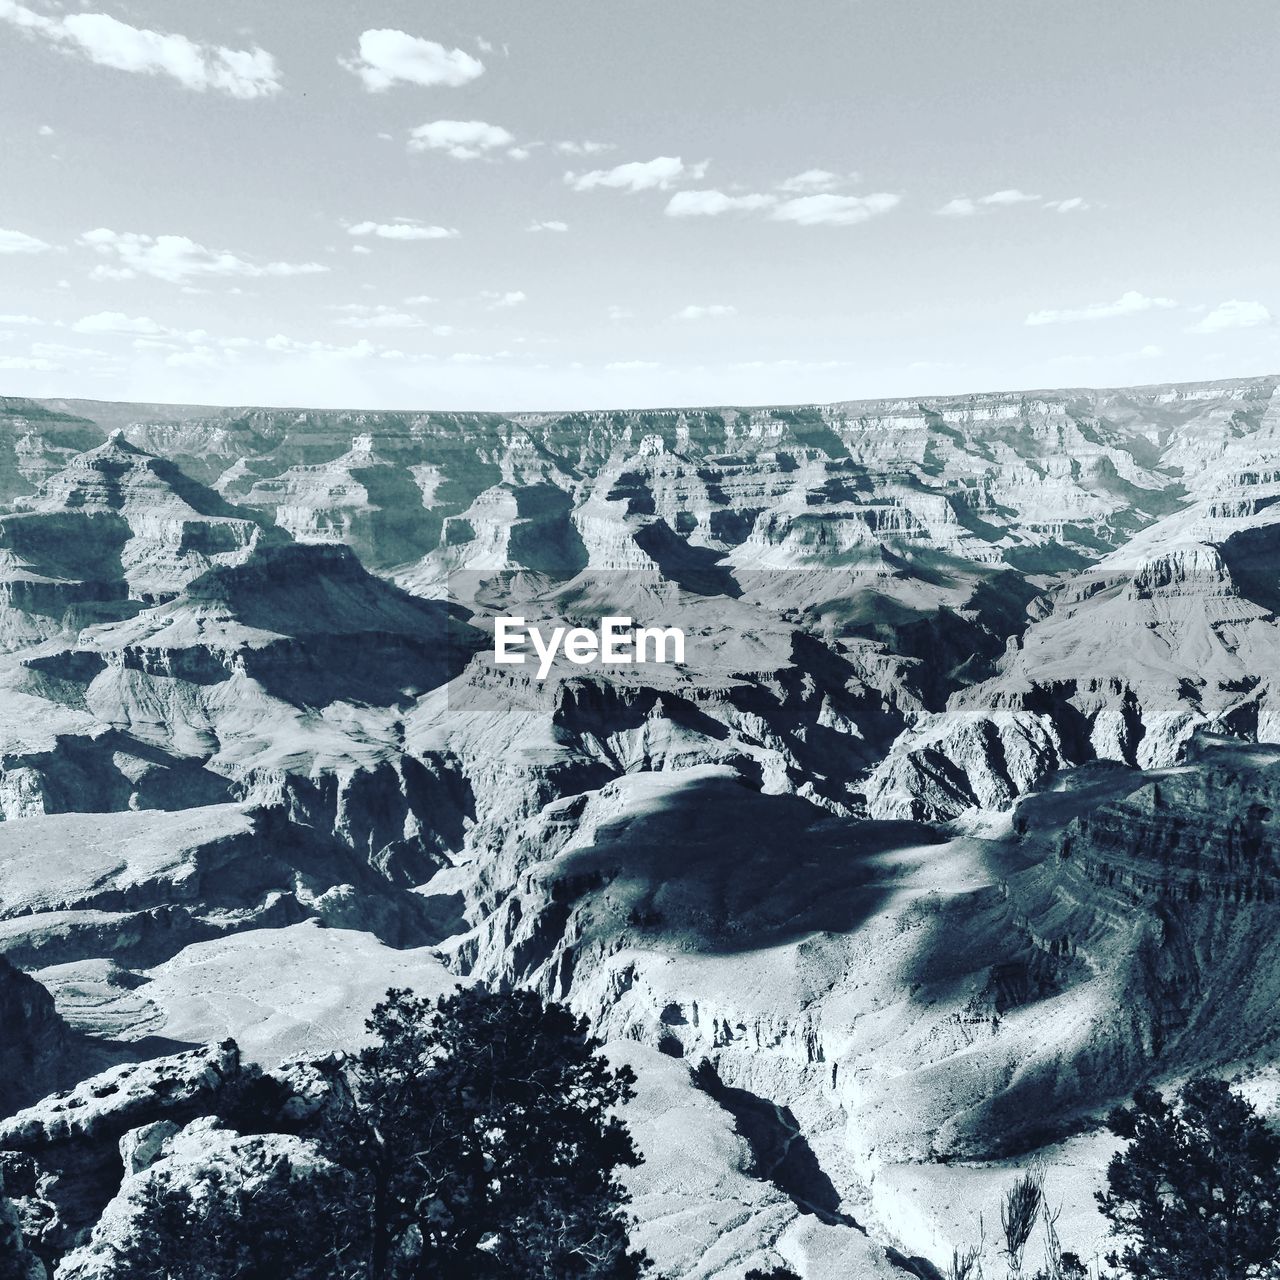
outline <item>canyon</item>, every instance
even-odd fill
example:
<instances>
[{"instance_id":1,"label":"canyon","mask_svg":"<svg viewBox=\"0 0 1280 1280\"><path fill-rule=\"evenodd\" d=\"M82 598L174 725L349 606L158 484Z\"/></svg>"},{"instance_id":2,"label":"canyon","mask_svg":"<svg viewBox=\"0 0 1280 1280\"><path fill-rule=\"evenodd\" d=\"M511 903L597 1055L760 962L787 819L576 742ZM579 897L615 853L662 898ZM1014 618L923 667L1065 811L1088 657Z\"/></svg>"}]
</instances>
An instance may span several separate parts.
<instances>
[{"instance_id":1,"label":"canyon","mask_svg":"<svg viewBox=\"0 0 1280 1280\"><path fill-rule=\"evenodd\" d=\"M149 1178L257 1177L276 1152L304 1170L324 1163L298 1132L242 1134L218 1117L218 1101L250 1067L269 1073L292 1120L320 1108L340 1055L363 1044L367 1012L391 985L442 995L460 982L529 987L575 1008L639 1078L625 1115L646 1161L628 1174L640 1244L668 1280L739 1280L750 1267L788 1264L806 1280L937 1275L1021 1167L1043 1158L1064 1241L1088 1258L1106 1248L1092 1196L1111 1148L1101 1118L1136 1087L1207 1070L1233 1078L1269 1111L1280 1096L1280 376L1106 390L1070 389L806 406L521 414L351 412L0 399L0 1173L32 1255L56 1275L92 1280ZM494 660L496 621L573 629L618 617L684 634L684 661L607 666Z\"/></svg>"}]
</instances>

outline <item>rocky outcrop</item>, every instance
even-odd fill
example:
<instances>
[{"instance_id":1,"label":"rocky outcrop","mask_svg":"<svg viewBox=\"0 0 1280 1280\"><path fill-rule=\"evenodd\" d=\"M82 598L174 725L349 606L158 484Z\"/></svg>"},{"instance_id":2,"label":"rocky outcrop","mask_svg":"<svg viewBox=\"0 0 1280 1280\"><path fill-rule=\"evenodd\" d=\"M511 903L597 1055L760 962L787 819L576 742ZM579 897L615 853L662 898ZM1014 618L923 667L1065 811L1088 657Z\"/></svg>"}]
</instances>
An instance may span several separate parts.
<instances>
[{"instance_id":1,"label":"rocky outcrop","mask_svg":"<svg viewBox=\"0 0 1280 1280\"><path fill-rule=\"evenodd\" d=\"M8 1115L66 1082L77 1065L69 1059L74 1038L66 1024L56 1011L53 998L43 986L14 967L4 956L0 954L0 1026L5 1032L0 1046L0 1116Z\"/></svg>"},{"instance_id":2,"label":"rocky outcrop","mask_svg":"<svg viewBox=\"0 0 1280 1280\"><path fill-rule=\"evenodd\" d=\"M32 1248L46 1259L56 1259L85 1238L120 1184L122 1173L121 1140L131 1131L162 1122L184 1122L214 1110L217 1096L242 1075L239 1050L229 1042L142 1064L125 1064L86 1080L68 1092L60 1092L0 1123L0 1150L9 1164L18 1164L14 1154L27 1159L36 1176L28 1175L28 1194L18 1201Z\"/></svg>"},{"instance_id":3,"label":"rocky outcrop","mask_svg":"<svg viewBox=\"0 0 1280 1280\"><path fill-rule=\"evenodd\" d=\"M200 1118L179 1128L169 1123L131 1132L121 1142L129 1157L124 1181L97 1221L87 1242L62 1257L56 1274L64 1280L120 1280L119 1251L127 1249L143 1231L148 1198L174 1187L199 1202L213 1196L230 1205L250 1204L268 1188L285 1205L305 1193L323 1186L325 1194L338 1201L343 1194L344 1176L306 1139L279 1133L242 1135L213 1118Z\"/></svg>"},{"instance_id":4,"label":"rocky outcrop","mask_svg":"<svg viewBox=\"0 0 1280 1280\"><path fill-rule=\"evenodd\" d=\"M92 1268L111 1260L110 1241L124 1238L136 1210L136 1194L156 1168L162 1181L182 1181L185 1186L238 1168L246 1177L277 1170L282 1159L302 1176L322 1162L304 1140L290 1136L313 1121L336 1095L341 1068L335 1059L287 1063L268 1078L245 1063L234 1040L186 1052L111 1068L0 1122L0 1163L18 1174L11 1187L33 1251L57 1266L57 1274L98 1274ZM251 1123L262 1136L241 1137L231 1125Z\"/></svg>"},{"instance_id":5,"label":"rocky outcrop","mask_svg":"<svg viewBox=\"0 0 1280 1280\"><path fill-rule=\"evenodd\" d=\"M1038 788L1067 763L1056 728L1050 718L1025 711L935 715L896 740L886 759L876 767L866 786L866 803L869 816L944 822L970 810L1007 810L1020 797Z\"/></svg>"}]
</instances>

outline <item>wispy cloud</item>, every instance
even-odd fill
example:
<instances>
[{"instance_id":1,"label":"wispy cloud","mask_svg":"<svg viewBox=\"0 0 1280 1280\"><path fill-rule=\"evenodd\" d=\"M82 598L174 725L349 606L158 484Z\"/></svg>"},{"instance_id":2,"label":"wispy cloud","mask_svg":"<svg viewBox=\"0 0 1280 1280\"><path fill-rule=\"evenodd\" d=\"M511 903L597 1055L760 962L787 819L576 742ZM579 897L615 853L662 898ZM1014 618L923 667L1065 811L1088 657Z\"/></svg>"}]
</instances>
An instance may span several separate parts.
<instances>
[{"instance_id":1,"label":"wispy cloud","mask_svg":"<svg viewBox=\"0 0 1280 1280\"><path fill-rule=\"evenodd\" d=\"M1011 206L1039 201L1042 197L1038 195L1029 194L1015 188L1009 188L996 191L980 198L978 203L989 206Z\"/></svg>"},{"instance_id":2,"label":"wispy cloud","mask_svg":"<svg viewBox=\"0 0 1280 1280\"><path fill-rule=\"evenodd\" d=\"M658 362L643 360L634 359L629 360L609 362L604 366L607 371L614 372L637 372L651 370L660 367Z\"/></svg>"},{"instance_id":3,"label":"wispy cloud","mask_svg":"<svg viewBox=\"0 0 1280 1280\"><path fill-rule=\"evenodd\" d=\"M426 322L420 317L395 307L383 304L376 305L354 303L335 306L329 308L341 314L334 322L340 326L357 329L395 329L400 330L426 327Z\"/></svg>"},{"instance_id":4,"label":"wispy cloud","mask_svg":"<svg viewBox=\"0 0 1280 1280\"><path fill-rule=\"evenodd\" d=\"M845 181L856 181L856 175L851 175L846 179L830 171L813 167L785 180L778 185L778 191L797 194L832 191Z\"/></svg>"},{"instance_id":5,"label":"wispy cloud","mask_svg":"<svg viewBox=\"0 0 1280 1280\"><path fill-rule=\"evenodd\" d=\"M785 201L773 208L769 216L776 221L792 222L804 226L831 225L855 225L892 210L900 203L901 197L891 193L875 193L865 196L836 195L827 193L798 197Z\"/></svg>"},{"instance_id":6,"label":"wispy cloud","mask_svg":"<svg viewBox=\"0 0 1280 1280\"><path fill-rule=\"evenodd\" d=\"M12 0L0 0L0 20L95 64L132 73L167 76L187 88L200 92L211 90L244 100L274 95L282 88L276 58L258 46L244 51L196 42L185 36L136 27L103 13L82 12L56 16L40 13Z\"/></svg>"},{"instance_id":7,"label":"wispy cloud","mask_svg":"<svg viewBox=\"0 0 1280 1280\"><path fill-rule=\"evenodd\" d=\"M0 254L36 254L48 251L53 247L44 241L25 233L14 230L0 228Z\"/></svg>"},{"instance_id":8,"label":"wispy cloud","mask_svg":"<svg viewBox=\"0 0 1280 1280\"><path fill-rule=\"evenodd\" d=\"M773 192L732 193L717 189L698 189L675 192L664 209L667 216L681 218L716 217L733 213L766 212L769 219L806 226L829 225L853 225L889 211L900 203L901 196L883 192L862 196L817 189L848 181L826 170L810 170L781 182Z\"/></svg>"},{"instance_id":9,"label":"wispy cloud","mask_svg":"<svg viewBox=\"0 0 1280 1280\"><path fill-rule=\"evenodd\" d=\"M733 195L714 189L680 191L674 194L666 206L665 213L673 217L712 217L735 211L747 212L771 207L777 203L777 197L764 193Z\"/></svg>"},{"instance_id":10,"label":"wispy cloud","mask_svg":"<svg viewBox=\"0 0 1280 1280\"><path fill-rule=\"evenodd\" d=\"M111 261L98 267L93 274L100 279L129 279L143 275L173 283L182 283L193 277L222 277L237 276L255 278L299 276L327 272L330 268L317 262L292 263L281 261L255 262L224 250L212 250L184 236L172 235L153 236L131 232L118 233L108 228L96 228L79 237L77 243L90 248Z\"/></svg>"},{"instance_id":11,"label":"wispy cloud","mask_svg":"<svg viewBox=\"0 0 1280 1280\"><path fill-rule=\"evenodd\" d=\"M726 304L709 304L705 305L689 304L674 314L673 319L684 321L697 321L702 319L727 317L736 314L736 307Z\"/></svg>"},{"instance_id":12,"label":"wispy cloud","mask_svg":"<svg viewBox=\"0 0 1280 1280\"><path fill-rule=\"evenodd\" d=\"M360 34L357 57L339 59L340 64L360 77L366 89L372 92L381 92L398 83L430 87L442 86L457 87L475 80L484 72L483 62L464 51L394 29L369 29Z\"/></svg>"},{"instance_id":13,"label":"wispy cloud","mask_svg":"<svg viewBox=\"0 0 1280 1280\"><path fill-rule=\"evenodd\" d=\"M354 361L377 360L401 362L429 362L438 358L432 353L407 353L397 348L382 347L367 338L361 338L350 345L342 346L315 340L299 340L281 332L263 342L250 344L280 356L325 362L333 359Z\"/></svg>"},{"instance_id":14,"label":"wispy cloud","mask_svg":"<svg viewBox=\"0 0 1280 1280\"><path fill-rule=\"evenodd\" d=\"M503 127L477 120L465 121L444 119L425 123L410 131L409 149L413 151L439 150L458 160L473 160L498 150L514 148L515 137Z\"/></svg>"},{"instance_id":15,"label":"wispy cloud","mask_svg":"<svg viewBox=\"0 0 1280 1280\"><path fill-rule=\"evenodd\" d=\"M1091 304L1078 308L1040 310L1028 314L1025 320L1026 326L1036 326L1100 320L1136 314L1156 309L1171 309L1178 305L1175 300L1163 297L1151 297L1132 290L1126 292L1113 302Z\"/></svg>"},{"instance_id":16,"label":"wispy cloud","mask_svg":"<svg viewBox=\"0 0 1280 1280\"><path fill-rule=\"evenodd\" d=\"M558 220L533 221L526 229L531 232L540 232L545 231L559 233L568 232L568 223Z\"/></svg>"},{"instance_id":17,"label":"wispy cloud","mask_svg":"<svg viewBox=\"0 0 1280 1280\"><path fill-rule=\"evenodd\" d=\"M357 237L373 236L378 238L399 241L432 240L457 238L460 233L455 229L402 218L388 223L365 221L354 224L347 228L349 235Z\"/></svg>"},{"instance_id":18,"label":"wispy cloud","mask_svg":"<svg viewBox=\"0 0 1280 1280\"><path fill-rule=\"evenodd\" d=\"M650 161L625 163L608 170L595 170L583 173L566 172L564 181L578 192L599 188L609 188L635 192L651 189L668 190L675 182L686 179L696 180L705 175L707 162L686 166L680 157L659 156Z\"/></svg>"},{"instance_id":19,"label":"wispy cloud","mask_svg":"<svg viewBox=\"0 0 1280 1280\"><path fill-rule=\"evenodd\" d=\"M1190 332L1206 334L1211 334L1233 329L1249 328L1272 325L1273 319L1270 310L1261 302L1233 299L1221 303L1190 328Z\"/></svg>"},{"instance_id":20,"label":"wispy cloud","mask_svg":"<svg viewBox=\"0 0 1280 1280\"><path fill-rule=\"evenodd\" d=\"M527 296L523 291L516 290L507 292L486 291L482 292L481 297L489 302L491 307L497 309L513 308L522 304L527 300Z\"/></svg>"},{"instance_id":21,"label":"wispy cloud","mask_svg":"<svg viewBox=\"0 0 1280 1280\"><path fill-rule=\"evenodd\" d=\"M75 332L85 334L105 334L159 336L170 331L149 316L131 317L119 311L105 311L83 317L71 326Z\"/></svg>"},{"instance_id":22,"label":"wispy cloud","mask_svg":"<svg viewBox=\"0 0 1280 1280\"><path fill-rule=\"evenodd\" d=\"M1078 196L1068 198L1045 200L1042 196L1025 192L1017 188L1006 188L975 198L964 196L953 198L937 209L936 214L946 217L970 217L989 209L1014 207L1019 205L1039 203L1043 209L1064 213L1084 211L1092 207L1088 201Z\"/></svg>"},{"instance_id":23,"label":"wispy cloud","mask_svg":"<svg viewBox=\"0 0 1280 1280\"><path fill-rule=\"evenodd\" d=\"M591 155L610 151L616 149L616 144L586 140L580 141L567 140L554 143L554 150L561 154L574 155Z\"/></svg>"}]
</instances>

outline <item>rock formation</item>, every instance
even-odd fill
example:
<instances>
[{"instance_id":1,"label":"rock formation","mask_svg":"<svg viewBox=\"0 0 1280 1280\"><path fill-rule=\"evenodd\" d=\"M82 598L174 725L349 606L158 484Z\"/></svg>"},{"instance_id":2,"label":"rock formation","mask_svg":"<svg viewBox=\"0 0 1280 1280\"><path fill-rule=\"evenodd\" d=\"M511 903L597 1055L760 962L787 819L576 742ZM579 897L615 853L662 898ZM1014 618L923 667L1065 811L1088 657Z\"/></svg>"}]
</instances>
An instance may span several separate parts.
<instances>
[{"instance_id":1,"label":"rock formation","mask_svg":"<svg viewBox=\"0 0 1280 1280\"><path fill-rule=\"evenodd\" d=\"M242 1134L214 1098L248 1060L287 1075L361 1041L364 1015L389 985L442 993L459 981L528 985L576 1007L640 1077L629 1119L649 1162L629 1174L645 1245L671 1280L738 1280L748 1267L787 1263L809 1279L927 1273L968 1237L1017 1163L1044 1152L1065 1206L1061 1232L1087 1253L1100 1230L1090 1193L1107 1155L1098 1119L1137 1084L1206 1069L1237 1073L1266 1098L1278 1073L1277 850L1280 846L1280 377L1214 383L771 408L519 415L359 413L0 400L0 1112L0 1150L27 1245L60 1274L90 1280L151 1180L247 1180L283 1162L305 1174L317 1158L297 1134ZM614 613L685 631L685 663L609 668L557 660L548 677L493 661L495 618L577 627Z\"/></svg>"}]
</instances>

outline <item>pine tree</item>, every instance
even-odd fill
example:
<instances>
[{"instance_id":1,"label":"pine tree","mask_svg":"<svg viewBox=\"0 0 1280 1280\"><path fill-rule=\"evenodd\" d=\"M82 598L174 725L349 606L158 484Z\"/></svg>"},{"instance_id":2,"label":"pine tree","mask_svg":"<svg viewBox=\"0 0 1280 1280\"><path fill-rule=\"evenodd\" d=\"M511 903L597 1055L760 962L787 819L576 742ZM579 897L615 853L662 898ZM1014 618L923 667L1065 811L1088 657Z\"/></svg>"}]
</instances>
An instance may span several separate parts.
<instances>
[{"instance_id":1,"label":"pine tree","mask_svg":"<svg viewBox=\"0 0 1280 1280\"><path fill-rule=\"evenodd\" d=\"M376 1041L360 1055L352 1103L330 1134L332 1156L354 1172L368 1219L370 1280L429 1280L459 1276L529 1280L633 1280L646 1272L648 1259L627 1249L626 1195L615 1170L640 1162L628 1132L611 1110L632 1096L633 1073L609 1068L583 1021L562 1006L543 1003L534 993L462 990L435 1003L393 988L367 1024Z\"/></svg>"},{"instance_id":2,"label":"pine tree","mask_svg":"<svg viewBox=\"0 0 1280 1280\"><path fill-rule=\"evenodd\" d=\"M1126 1240L1122 1251L1107 1260L1137 1280L1247 1280L1280 1276L1280 1139L1256 1113L1253 1107L1223 1081L1200 1076L1185 1084L1172 1102L1153 1089L1139 1090L1131 1108L1118 1108L1108 1119L1109 1129L1129 1145L1113 1156L1107 1171L1107 1188L1097 1198L1114 1234Z\"/></svg>"}]
</instances>

